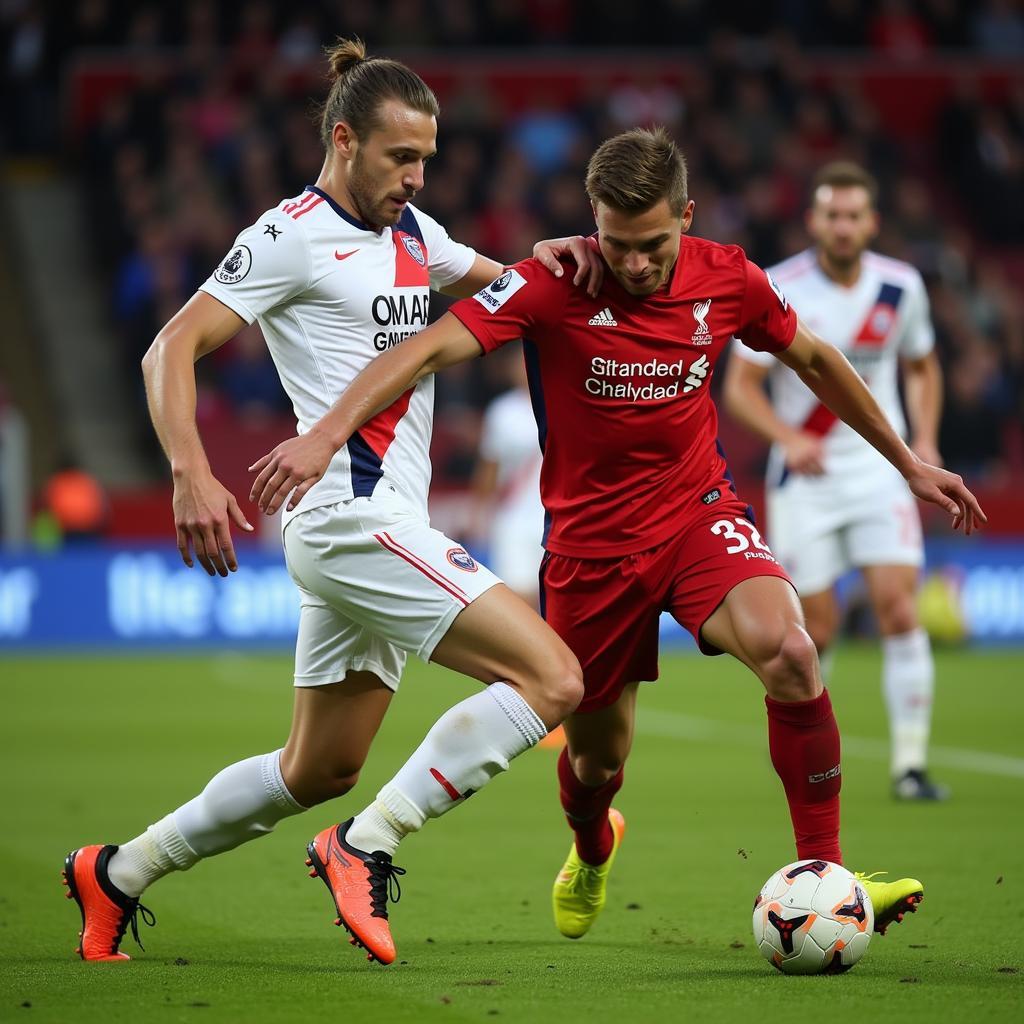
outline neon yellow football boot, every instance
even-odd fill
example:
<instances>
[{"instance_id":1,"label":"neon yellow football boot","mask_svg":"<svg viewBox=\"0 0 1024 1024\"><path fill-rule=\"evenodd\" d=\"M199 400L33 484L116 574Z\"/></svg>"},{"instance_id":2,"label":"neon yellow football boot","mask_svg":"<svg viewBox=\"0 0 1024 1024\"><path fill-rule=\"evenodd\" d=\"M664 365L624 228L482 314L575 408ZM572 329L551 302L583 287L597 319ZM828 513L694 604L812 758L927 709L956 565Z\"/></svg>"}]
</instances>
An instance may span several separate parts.
<instances>
[{"instance_id":1,"label":"neon yellow football boot","mask_svg":"<svg viewBox=\"0 0 1024 1024\"><path fill-rule=\"evenodd\" d=\"M874 931L883 935L891 922L901 923L905 914L914 913L924 897L922 882L912 878L905 878L890 882L874 881L875 876L887 872L876 872L870 875L860 872L855 872L856 879L862 884L870 899L874 910Z\"/></svg>"},{"instance_id":2,"label":"neon yellow football boot","mask_svg":"<svg viewBox=\"0 0 1024 1024\"><path fill-rule=\"evenodd\" d=\"M555 880L552 896L555 924L561 934L569 938L580 938L589 930L605 905L607 880L625 832L625 822L621 813L612 807L608 815L614 836L611 854L603 864L594 866L585 863L579 858L574 842L567 859Z\"/></svg>"}]
</instances>

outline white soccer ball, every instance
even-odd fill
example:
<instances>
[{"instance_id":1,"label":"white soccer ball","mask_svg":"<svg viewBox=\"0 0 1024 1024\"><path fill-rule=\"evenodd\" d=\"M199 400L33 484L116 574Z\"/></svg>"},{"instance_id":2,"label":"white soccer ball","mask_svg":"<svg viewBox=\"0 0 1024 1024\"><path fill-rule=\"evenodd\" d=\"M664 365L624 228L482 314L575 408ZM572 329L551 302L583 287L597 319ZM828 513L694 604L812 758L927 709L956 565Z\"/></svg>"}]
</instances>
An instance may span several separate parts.
<instances>
[{"instance_id":1,"label":"white soccer ball","mask_svg":"<svg viewBox=\"0 0 1024 1024\"><path fill-rule=\"evenodd\" d=\"M852 873L833 862L804 860L787 865L772 875L763 886L756 899L753 912L753 931L758 950L779 970L788 974L840 973L853 967L867 950L874 929L874 910L865 889Z\"/></svg>"}]
</instances>

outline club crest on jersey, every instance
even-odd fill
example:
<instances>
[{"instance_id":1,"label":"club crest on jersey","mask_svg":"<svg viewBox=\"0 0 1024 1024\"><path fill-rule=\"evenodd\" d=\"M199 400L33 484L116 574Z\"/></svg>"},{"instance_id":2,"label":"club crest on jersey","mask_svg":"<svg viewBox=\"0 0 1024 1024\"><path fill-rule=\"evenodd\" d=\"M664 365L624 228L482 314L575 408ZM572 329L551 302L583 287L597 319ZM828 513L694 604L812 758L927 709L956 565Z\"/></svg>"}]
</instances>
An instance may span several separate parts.
<instances>
[{"instance_id":1,"label":"club crest on jersey","mask_svg":"<svg viewBox=\"0 0 1024 1024\"><path fill-rule=\"evenodd\" d=\"M712 302L711 299L695 302L692 308L693 316L697 326L692 335L692 343L699 345L707 345L712 343L712 335L708 327L707 320Z\"/></svg>"},{"instance_id":2,"label":"club crest on jersey","mask_svg":"<svg viewBox=\"0 0 1024 1024\"><path fill-rule=\"evenodd\" d=\"M403 234L402 241L409 255L422 267L426 265L426 259L418 239L412 236Z\"/></svg>"},{"instance_id":3,"label":"club crest on jersey","mask_svg":"<svg viewBox=\"0 0 1024 1024\"><path fill-rule=\"evenodd\" d=\"M252 263L252 258L250 248L244 244L235 246L214 273L214 279L223 284L234 284L244 279L250 271Z\"/></svg>"},{"instance_id":4,"label":"club crest on jersey","mask_svg":"<svg viewBox=\"0 0 1024 1024\"><path fill-rule=\"evenodd\" d=\"M473 298L491 313L496 312L513 295L528 283L518 271L511 269L507 270L489 285L475 294Z\"/></svg>"},{"instance_id":5,"label":"club crest on jersey","mask_svg":"<svg viewBox=\"0 0 1024 1024\"><path fill-rule=\"evenodd\" d=\"M468 572L478 572L478 566L472 556L463 548L459 547L447 550L447 560L455 567Z\"/></svg>"}]
</instances>

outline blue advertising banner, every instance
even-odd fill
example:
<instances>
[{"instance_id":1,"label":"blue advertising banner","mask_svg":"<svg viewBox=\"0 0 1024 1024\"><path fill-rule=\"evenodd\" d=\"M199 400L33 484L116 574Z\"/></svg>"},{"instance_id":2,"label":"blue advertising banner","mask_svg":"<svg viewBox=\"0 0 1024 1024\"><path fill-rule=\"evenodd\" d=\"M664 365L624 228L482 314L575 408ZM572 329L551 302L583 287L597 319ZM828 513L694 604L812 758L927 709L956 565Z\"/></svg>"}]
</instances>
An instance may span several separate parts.
<instances>
[{"instance_id":1,"label":"blue advertising banner","mask_svg":"<svg viewBox=\"0 0 1024 1024\"><path fill-rule=\"evenodd\" d=\"M226 579L207 576L198 566L191 571L182 565L175 550L92 548L62 550L52 555L0 553L0 649L4 652L116 647L170 649L241 647L288 649L293 645L298 618L298 594L279 553L244 548L239 551L240 570ZM929 544L924 621L936 634L980 644L1024 644L1024 543L966 542L943 541ZM693 642L674 622L666 621L661 632L665 642Z\"/></svg>"}]
</instances>

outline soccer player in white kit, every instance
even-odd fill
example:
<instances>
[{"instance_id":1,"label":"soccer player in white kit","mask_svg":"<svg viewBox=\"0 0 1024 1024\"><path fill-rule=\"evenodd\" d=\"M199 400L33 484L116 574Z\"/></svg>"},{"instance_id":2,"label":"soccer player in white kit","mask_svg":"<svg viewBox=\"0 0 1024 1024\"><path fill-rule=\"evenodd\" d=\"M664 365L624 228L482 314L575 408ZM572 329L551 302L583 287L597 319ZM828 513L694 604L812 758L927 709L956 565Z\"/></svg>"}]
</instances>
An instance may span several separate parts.
<instances>
[{"instance_id":1,"label":"soccer player in white kit","mask_svg":"<svg viewBox=\"0 0 1024 1024\"><path fill-rule=\"evenodd\" d=\"M487 536L489 562L494 571L507 585L532 606L538 604L539 568L543 552L545 515L540 496L540 477L542 454L539 443L537 422L528 388L524 357L521 352L507 352L513 386L492 400L485 411L473 488L476 503L474 533Z\"/></svg>"},{"instance_id":2,"label":"soccer player in white kit","mask_svg":"<svg viewBox=\"0 0 1024 1024\"><path fill-rule=\"evenodd\" d=\"M935 672L929 640L917 617L916 594L923 553L919 510L904 480L875 449L826 409L792 370L737 341L722 394L732 416L772 443L767 470L767 511L771 545L800 592L808 630L822 655L830 647L839 624L833 583L851 567L861 570L883 641L883 688L889 716L893 794L902 799L939 800L947 793L927 775L927 753ZM861 375L892 424L904 436L907 431L898 389L898 370L902 370L912 450L927 463L942 465L936 441L941 403L941 378L924 282L913 266L867 250L878 229L875 180L856 164L837 162L824 167L815 178L807 225L816 245L769 270L811 329L840 349ZM762 390L767 378L771 402Z\"/></svg>"},{"instance_id":3,"label":"soccer player in white kit","mask_svg":"<svg viewBox=\"0 0 1024 1024\"><path fill-rule=\"evenodd\" d=\"M78 953L86 960L125 960L119 945L129 925L137 937L137 916L150 917L137 898L152 881L271 831L278 821L352 789L395 689L408 651L490 684L443 714L407 763L362 814L318 834L308 846L310 868L328 884L341 924L373 959L389 964L395 957L386 904L401 872L391 861L400 839L477 791L577 707L582 691L580 668L573 654L543 621L460 545L429 526L426 505L434 385L425 379L376 416L342 447L320 478L295 491L284 514L283 536L288 568L301 594L292 728L284 748L233 764L214 777L202 792L126 844L82 847L67 856L64 881L83 914ZM151 415L172 467L177 544L184 562L224 576L237 568L229 525L252 530L234 497L211 474L195 424L194 362L258 319L296 414L300 434L309 432L363 367L425 325L430 287L467 297L497 277L502 266L451 240L440 225L410 204L435 148L437 100L421 79L401 63L368 57L359 41L341 41L328 52L335 79L320 120L327 159L316 184L264 214L240 235L219 267L160 333L143 362ZM544 261L561 275L556 255L570 249L581 262L577 282L592 268L583 239L550 242Z\"/></svg>"}]
</instances>

